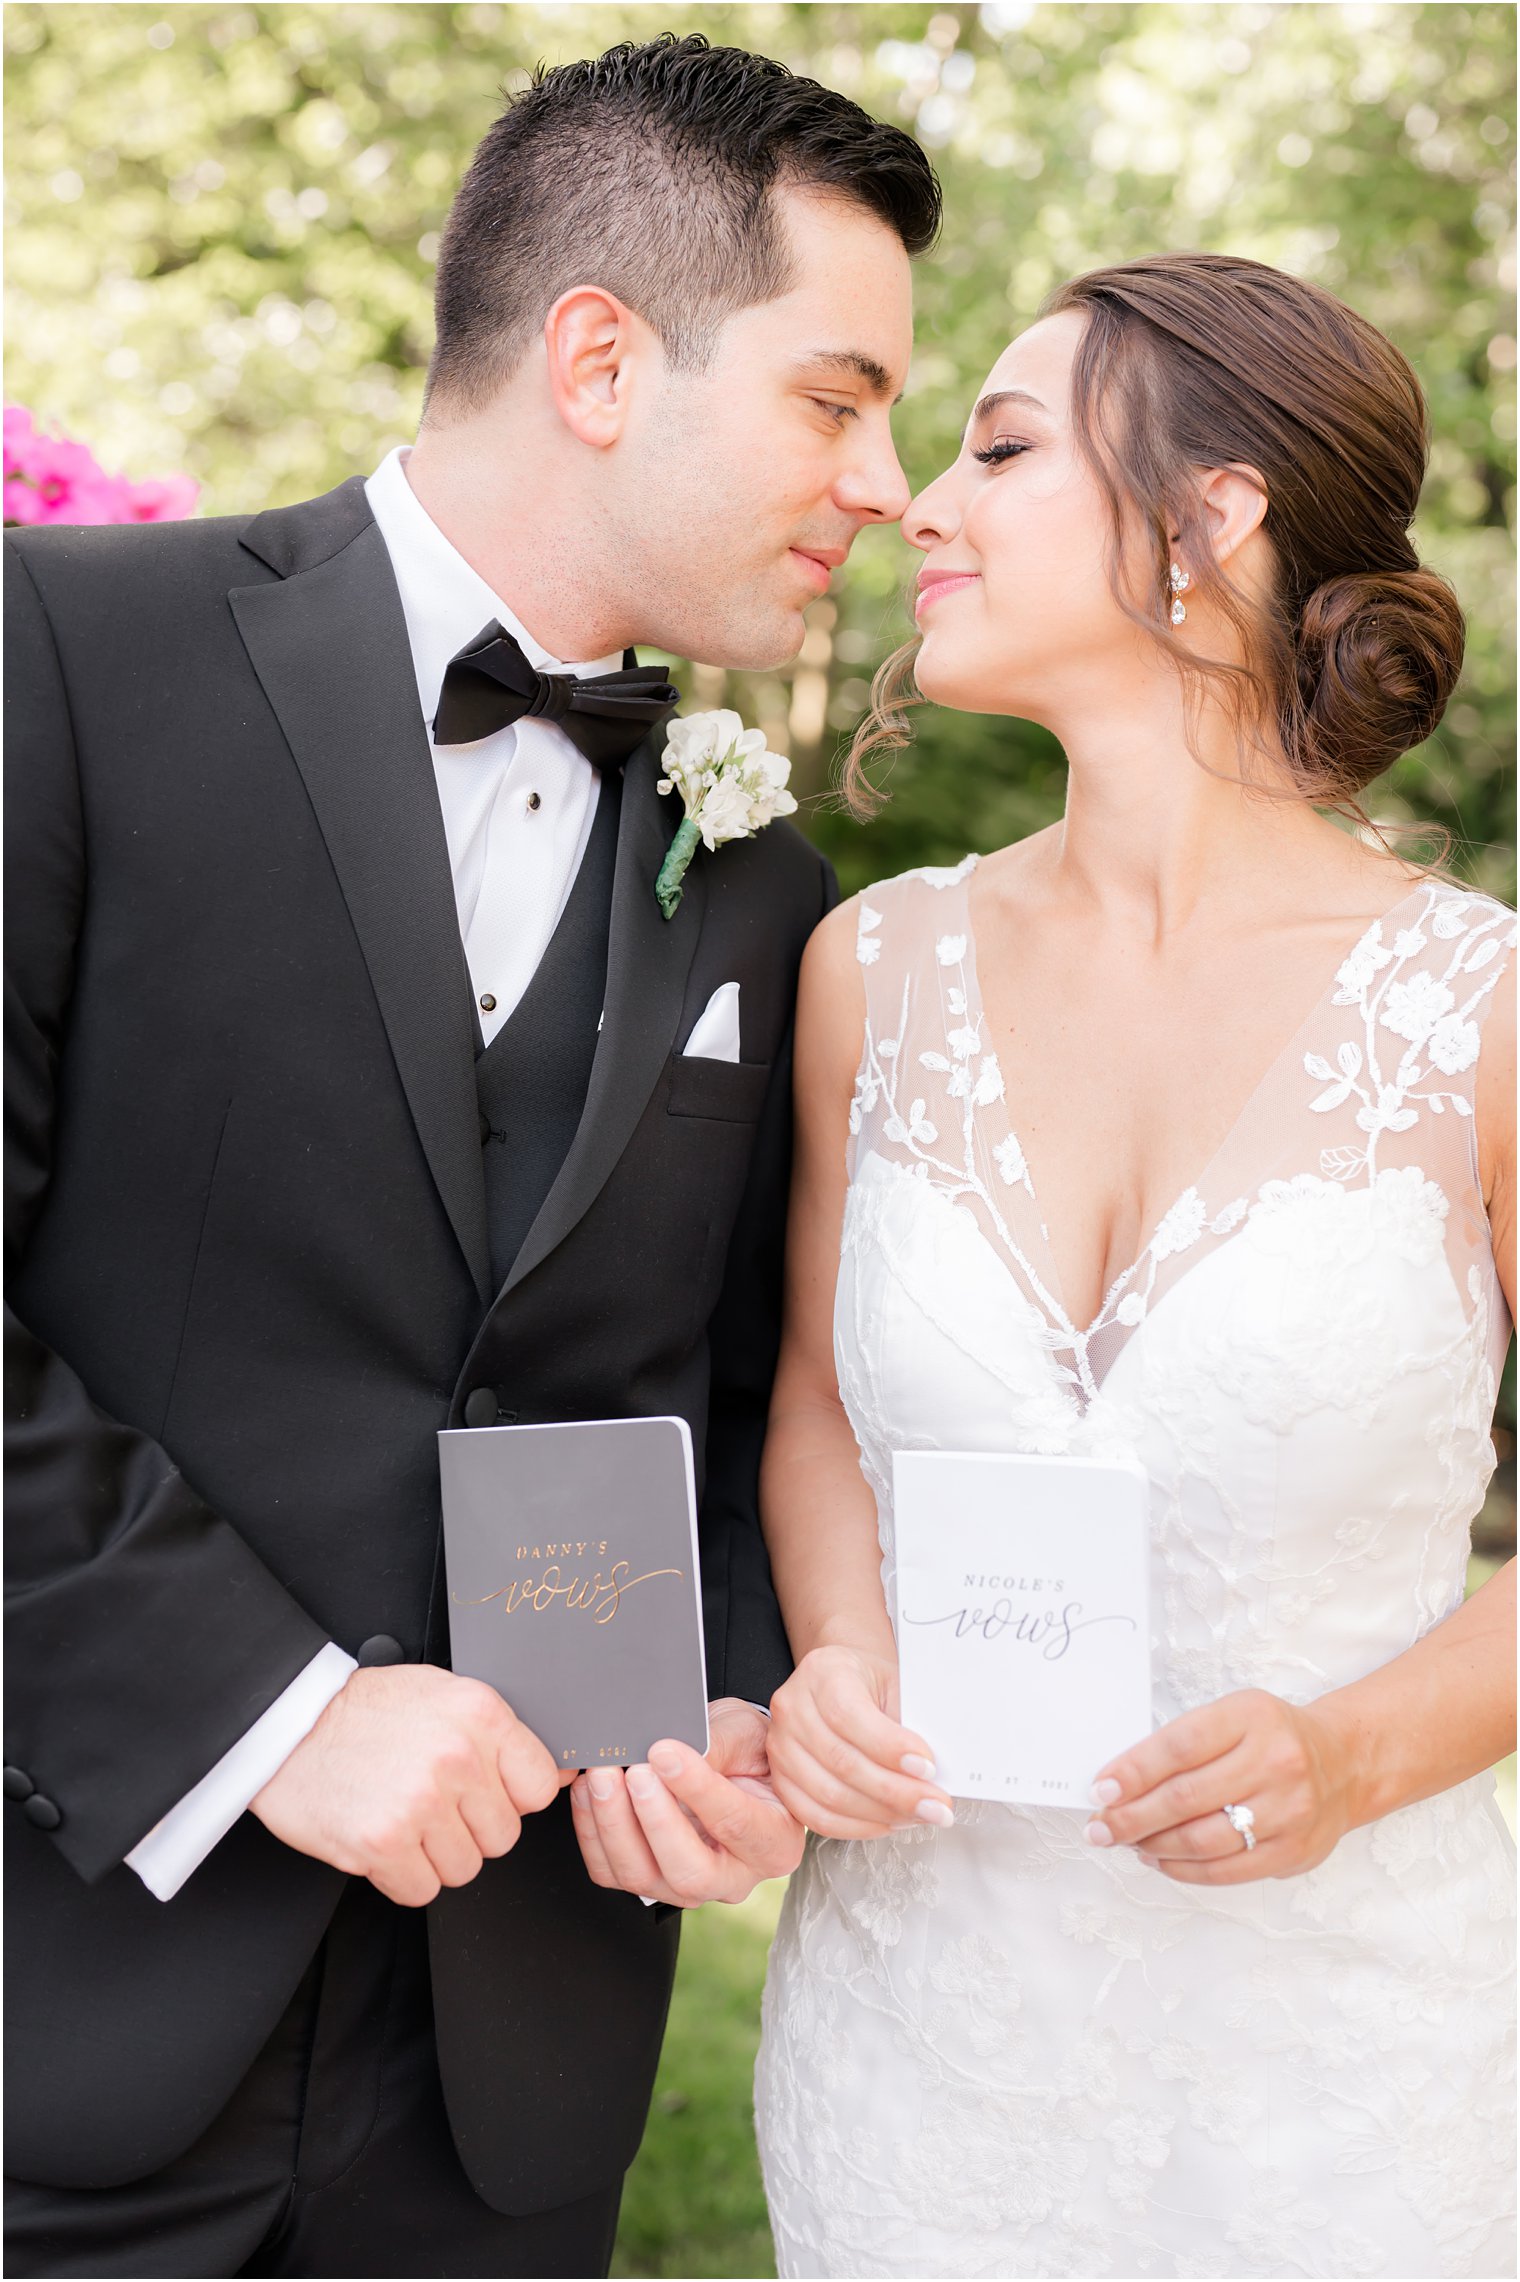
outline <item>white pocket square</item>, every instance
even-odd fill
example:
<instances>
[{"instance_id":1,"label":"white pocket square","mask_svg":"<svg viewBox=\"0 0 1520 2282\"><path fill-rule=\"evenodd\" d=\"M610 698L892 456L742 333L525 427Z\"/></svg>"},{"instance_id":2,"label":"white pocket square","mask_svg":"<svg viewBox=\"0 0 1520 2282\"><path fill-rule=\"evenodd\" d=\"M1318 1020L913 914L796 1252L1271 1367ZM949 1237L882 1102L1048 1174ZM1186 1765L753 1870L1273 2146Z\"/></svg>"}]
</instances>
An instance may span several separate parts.
<instances>
[{"instance_id":1,"label":"white pocket square","mask_svg":"<svg viewBox=\"0 0 1520 2282\"><path fill-rule=\"evenodd\" d=\"M683 1058L704 1058L736 1063L740 1061L740 1021L739 1010L740 984L728 981L715 991L693 1029L683 1050Z\"/></svg>"}]
</instances>

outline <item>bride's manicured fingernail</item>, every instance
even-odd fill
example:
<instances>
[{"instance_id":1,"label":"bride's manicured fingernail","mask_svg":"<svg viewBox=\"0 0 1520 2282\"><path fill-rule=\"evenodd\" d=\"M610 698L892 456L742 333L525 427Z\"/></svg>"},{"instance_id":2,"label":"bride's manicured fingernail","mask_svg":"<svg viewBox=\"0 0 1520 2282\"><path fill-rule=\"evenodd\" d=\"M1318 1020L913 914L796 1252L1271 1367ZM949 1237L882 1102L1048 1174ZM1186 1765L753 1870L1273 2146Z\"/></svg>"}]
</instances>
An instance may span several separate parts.
<instances>
[{"instance_id":1,"label":"bride's manicured fingernail","mask_svg":"<svg viewBox=\"0 0 1520 2282\"><path fill-rule=\"evenodd\" d=\"M1107 1847L1114 1843L1113 1834L1106 1823L1096 1819L1086 1824L1083 1836L1089 1844L1096 1847Z\"/></svg>"},{"instance_id":2,"label":"bride's manicured fingernail","mask_svg":"<svg viewBox=\"0 0 1520 2282\"><path fill-rule=\"evenodd\" d=\"M938 1800L924 1799L917 1805L916 1814L918 1819L939 1827L951 1827L955 1819L953 1811L948 1805Z\"/></svg>"},{"instance_id":3,"label":"bride's manicured fingernail","mask_svg":"<svg viewBox=\"0 0 1520 2282\"><path fill-rule=\"evenodd\" d=\"M1121 1797L1121 1784L1110 1778L1104 1778L1094 1783L1090 1792L1091 1803L1101 1808L1114 1804Z\"/></svg>"},{"instance_id":4,"label":"bride's manicured fingernail","mask_svg":"<svg viewBox=\"0 0 1520 2282\"><path fill-rule=\"evenodd\" d=\"M614 1796L617 1788L617 1774L609 1769L598 1769L588 1773L586 1779L592 1795L595 1799L605 1802Z\"/></svg>"},{"instance_id":5,"label":"bride's manicured fingernail","mask_svg":"<svg viewBox=\"0 0 1520 2282\"><path fill-rule=\"evenodd\" d=\"M935 1776L935 1768L933 1762L918 1754L906 1754L900 1760L901 1771L910 1777L931 1782Z\"/></svg>"}]
</instances>

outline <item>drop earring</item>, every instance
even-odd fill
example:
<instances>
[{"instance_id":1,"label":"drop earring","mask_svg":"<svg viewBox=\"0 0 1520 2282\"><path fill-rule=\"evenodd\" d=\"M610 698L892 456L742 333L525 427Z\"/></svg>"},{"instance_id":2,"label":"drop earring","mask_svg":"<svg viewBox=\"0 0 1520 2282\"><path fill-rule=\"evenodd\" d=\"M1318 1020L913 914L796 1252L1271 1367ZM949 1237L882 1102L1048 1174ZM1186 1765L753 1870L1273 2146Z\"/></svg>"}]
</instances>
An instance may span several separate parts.
<instances>
[{"instance_id":1,"label":"drop earring","mask_svg":"<svg viewBox=\"0 0 1520 2282\"><path fill-rule=\"evenodd\" d=\"M1174 561L1169 568L1168 582L1171 596L1170 609L1170 621L1173 626L1179 626L1186 620L1187 612L1181 596L1191 587L1192 581L1187 571Z\"/></svg>"}]
</instances>

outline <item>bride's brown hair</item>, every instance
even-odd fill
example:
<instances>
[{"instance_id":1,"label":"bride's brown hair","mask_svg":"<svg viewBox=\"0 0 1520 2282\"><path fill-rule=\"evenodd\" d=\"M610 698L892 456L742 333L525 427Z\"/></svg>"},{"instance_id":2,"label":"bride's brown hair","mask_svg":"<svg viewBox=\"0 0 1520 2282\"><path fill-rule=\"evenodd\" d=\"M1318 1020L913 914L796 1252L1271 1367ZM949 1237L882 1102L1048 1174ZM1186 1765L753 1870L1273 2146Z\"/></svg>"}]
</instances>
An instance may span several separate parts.
<instances>
[{"instance_id":1,"label":"bride's brown hair","mask_svg":"<svg viewBox=\"0 0 1520 2282\"><path fill-rule=\"evenodd\" d=\"M1108 576L1120 605L1167 650L1196 705L1210 689L1226 699L1244 749L1271 725L1302 797L1365 823L1361 791L1438 725L1462 666L1464 619L1448 583L1420 565L1409 536L1430 448L1425 399L1408 362L1378 330L1321 288L1254 261L1210 254L1170 254L1092 271L1057 288L1040 313L1080 312L1085 322L1072 373L1072 414L1079 443L1103 490L1112 521ZM1193 471L1231 464L1257 470L1267 493L1264 528L1277 564L1276 591L1267 606L1249 609L1217 566L1202 515ZM869 817L884 799L864 772L868 757L909 742L908 713L922 698L913 681L916 639L885 661L845 764L841 792L857 817ZM1175 558L1238 634L1242 663L1195 658L1171 638L1168 569ZM1124 535L1138 517L1151 546L1154 574L1143 605L1127 594L1121 572Z\"/></svg>"}]
</instances>

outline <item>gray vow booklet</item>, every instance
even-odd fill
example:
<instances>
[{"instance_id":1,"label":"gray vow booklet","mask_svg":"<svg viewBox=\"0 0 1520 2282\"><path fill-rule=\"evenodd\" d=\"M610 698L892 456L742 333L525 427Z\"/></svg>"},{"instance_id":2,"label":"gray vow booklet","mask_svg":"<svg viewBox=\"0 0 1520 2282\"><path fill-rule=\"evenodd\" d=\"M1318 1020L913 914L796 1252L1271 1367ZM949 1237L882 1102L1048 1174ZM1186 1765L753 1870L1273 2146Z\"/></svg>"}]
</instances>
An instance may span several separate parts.
<instances>
[{"instance_id":1,"label":"gray vow booklet","mask_svg":"<svg viewBox=\"0 0 1520 2282\"><path fill-rule=\"evenodd\" d=\"M453 1670L493 1685L565 1768L637 1763L661 1737L677 1738L705 1752L708 1735L694 1474L689 1430L684 1418L641 1419L442 1431L439 1444Z\"/></svg>"}]
</instances>

